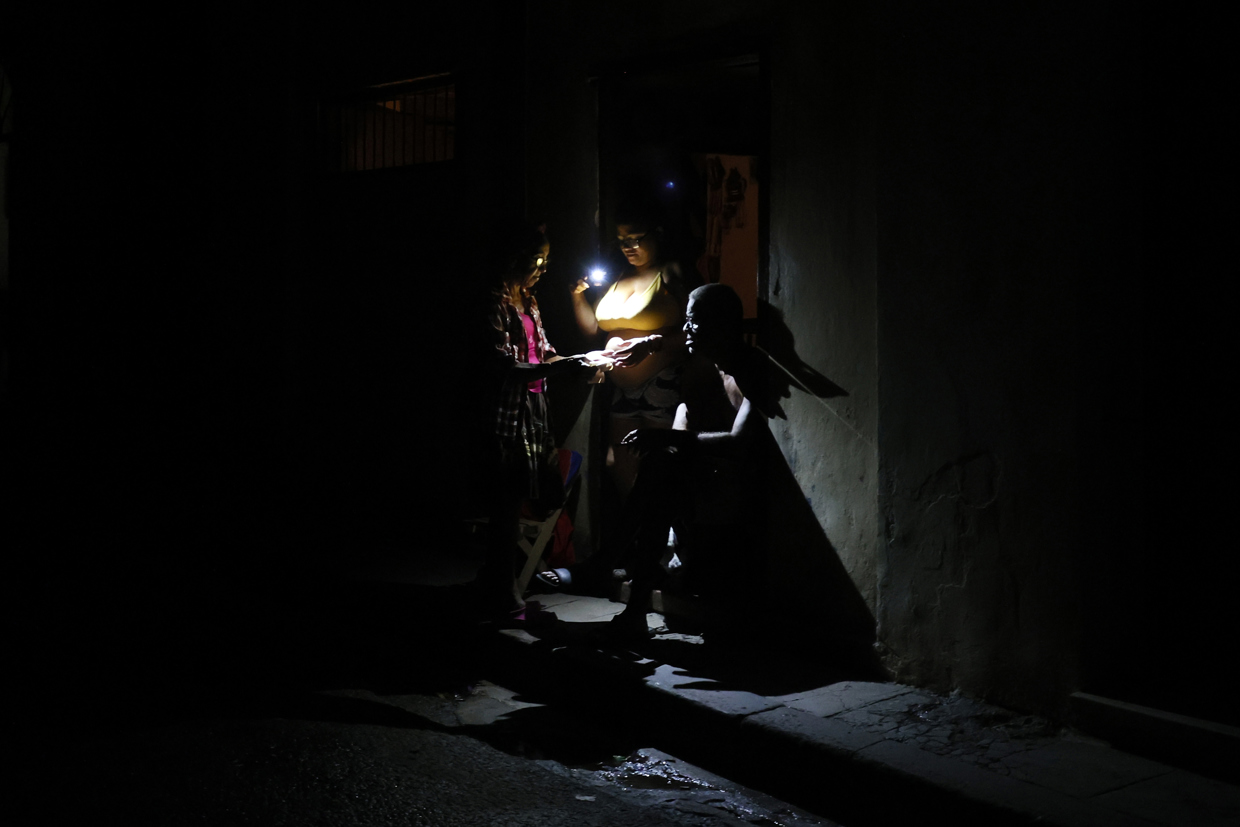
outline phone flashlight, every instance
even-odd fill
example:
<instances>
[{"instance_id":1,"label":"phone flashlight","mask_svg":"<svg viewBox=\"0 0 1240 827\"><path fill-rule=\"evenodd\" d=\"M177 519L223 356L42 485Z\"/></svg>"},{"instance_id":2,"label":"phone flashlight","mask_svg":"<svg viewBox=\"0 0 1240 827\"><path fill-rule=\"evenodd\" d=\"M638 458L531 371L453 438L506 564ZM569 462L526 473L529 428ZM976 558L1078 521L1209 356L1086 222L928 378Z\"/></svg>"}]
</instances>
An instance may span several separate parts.
<instances>
[{"instance_id":1,"label":"phone flashlight","mask_svg":"<svg viewBox=\"0 0 1240 827\"><path fill-rule=\"evenodd\" d=\"M608 278L607 272L601 267L594 267L589 271L588 280L592 286L598 286L607 282Z\"/></svg>"}]
</instances>

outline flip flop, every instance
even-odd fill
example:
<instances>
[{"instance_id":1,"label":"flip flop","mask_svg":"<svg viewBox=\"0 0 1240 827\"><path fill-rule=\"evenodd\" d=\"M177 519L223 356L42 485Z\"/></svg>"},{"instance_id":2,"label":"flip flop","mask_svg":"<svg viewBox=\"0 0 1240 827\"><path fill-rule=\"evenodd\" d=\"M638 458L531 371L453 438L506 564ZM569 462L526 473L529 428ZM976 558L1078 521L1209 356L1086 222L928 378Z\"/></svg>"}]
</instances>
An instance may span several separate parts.
<instances>
[{"instance_id":1,"label":"flip flop","mask_svg":"<svg viewBox=\"0 0 1240 827\"><path fill-rule=\"evenodd\" d=\"M535 575L535 579L542 585L549 589L558 591L559 590L572 585L572 576L570 570L566 568L557 568L539 572Z\"/></svg>"}]
</instances>

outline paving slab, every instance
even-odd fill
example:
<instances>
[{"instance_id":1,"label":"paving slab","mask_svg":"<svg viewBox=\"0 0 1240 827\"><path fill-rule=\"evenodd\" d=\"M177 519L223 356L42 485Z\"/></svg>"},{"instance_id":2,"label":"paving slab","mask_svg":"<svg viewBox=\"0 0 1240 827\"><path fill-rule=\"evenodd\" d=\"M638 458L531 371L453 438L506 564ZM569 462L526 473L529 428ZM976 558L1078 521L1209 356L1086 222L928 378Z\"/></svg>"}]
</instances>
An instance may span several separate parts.
<instances>
[{"instance_id":1,"label":"paving slab","mask_svg":"<svg viewBox=\"0 0 1240 827\"><path fill-rule=\"evenodd\" d=\"M822 717L828 717L847 710L865 706L871 703L886 700L913 691L912 687L889 683L844 681L804 692L795 693L772 698L791 708L800 709Z\"/></svg>"},{"instance_id":2,"label":"paving slab","mask_svg":"<svg viewBox=\"0 0 1240 827\"><path fill-rule=\"evenodd\" d=\"M1117 811L1139 816L1161 825L1173 825L1177 827L1233 827L1240 823L1240 788L1182 770L1176 769L1168 773L1098 796L1095 801Z\"/></svg>"},{"instance_id":3,"label":"paving slab","mask_svg":"<svg viewBox=\"0 0 1240 827\"><path fill-rule=\"evenodd\" d=\"M766 735L819 750L826 750L845 755L851 755L881 740L882 736L852 726L836 718L823 718L804 711L785 707L781 707L751 715L743 720L741 727L760 731Z\"/></svg>"},{"instance_id":4,"label":"paving slab","mask_svg":"<svg viewBox=\"0 0 1240 827\"><path fill-rule=\"evenodd\" d=\"M1084 801L922 750L912 745L885 739L857 752L858 764L871 767L874 773L889 777L892 788L909 787L922 790L925 796L936 803L953 802L963 809L988 809L1004 820L1026 820L1065 827L1149 827L1149 822L1088 801Z\"/></svg>"},{"instance_id":5,"label":"paving slab","mask_svg":"<svg viewBox=\"0 0 1240 827\"><path fill-rule=\"evenodd\" d=\"M825 717L850 709L862 707L875 702L885 700L913 691L913 687L893 683L860 681L843 681L810 690L774 697L791 708L798 708Z\"/></svg>"},{"instance_id":6,"label":"paving slab","mask_svg":"<svg viewBox=\"0 0 1240 827\"><path fill-rule=\"evenodd\" d=\"M517 711L540 706L539 704L517 700L518 693L487 681L482 681L476 686L471 694L456 704L457 717L461 725L470 726L485 726L500 720Z\"/></svg>"},{"instance_id":7,"label":"paving slab","mask_svg":"<svg viewBox=\"0 0 1240 827\"><path fill-rule=\"evenodd\" d=\"M1096 744L1061 740L1037 746L1031 749L1015 752L1002 759L1002 763L1010 772L1011 777L1080 798L1088 798L1171 772L1171 767Z\"/></svg>"},{"instance_id":8,"label":"paving slab","mask_svg":"<svg viewBox=\"0 0 1240 827\"><path fill-rule=\"evenodd\" d=\"M891 697L846 710L834 716L852 725L864 728L873 732L894 733L906 724L910 712L915 706L934 703L938 696L922 690L910 690ZM908 737L911 733L906 733L904 737Z\"/></svg>"},{"instance_id":9,"label":"paving slab","mask_svg":"<svg viewBox=\"0 0 1240 827\"><path fill-rule=\"evenodd\" d=\"M621 612L626 607L622 604L600 599L560 593L533 596L529 599L539 602L545 609L553 612L560 621L575 623L605 622Z\"/></svg>"}]
</instances>

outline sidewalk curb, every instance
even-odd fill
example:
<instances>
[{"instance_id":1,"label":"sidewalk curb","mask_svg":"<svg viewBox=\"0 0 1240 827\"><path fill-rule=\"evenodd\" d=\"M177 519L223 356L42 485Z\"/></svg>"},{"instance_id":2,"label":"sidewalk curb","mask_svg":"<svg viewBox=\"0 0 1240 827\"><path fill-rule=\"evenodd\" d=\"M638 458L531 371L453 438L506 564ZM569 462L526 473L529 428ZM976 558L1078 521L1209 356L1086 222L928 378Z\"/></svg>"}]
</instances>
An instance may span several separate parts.
<instances>
[{"instance_id":1,"label":"sidewalk curb","mask_svg":"<svg viewBox=\"0 0 1240 827\"><path fill-rule=\"evenodd\" d=\"M650 745L849 825L882 824L936 812L950 817L955 825L1044 825L1048 827L1153 827L1166 821L1152 821L1073 795L930 752L837 718L820 716L750 692L698 687L702 680L679 673L677 667L636 658L631 661L586 647L554 646L523 630L506 630L497 635L495 651L506 681L546 690L565 702L639 714L667 737L665 742ZM1184 823L1221 823L1207 814L1203 822L1186 812ZM582 686L589 686L588 701L581 694Z\"/></svg>"}]
</instances>

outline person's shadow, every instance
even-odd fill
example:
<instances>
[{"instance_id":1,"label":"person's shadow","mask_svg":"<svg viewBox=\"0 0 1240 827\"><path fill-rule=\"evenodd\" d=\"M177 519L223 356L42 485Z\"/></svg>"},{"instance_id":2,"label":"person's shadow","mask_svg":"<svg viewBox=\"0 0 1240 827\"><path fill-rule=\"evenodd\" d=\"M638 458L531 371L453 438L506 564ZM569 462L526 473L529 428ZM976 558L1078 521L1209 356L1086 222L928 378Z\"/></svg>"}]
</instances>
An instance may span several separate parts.
<instances>
[{"instance_id":1,"label":"person's shadow","mask_svg":"<svg viewBox=\"0 0 1240 827\"><path fill-rule=\"evenodd\" d=\"M755 346L772 362L766 380L769 388L768 415L774 418L787 419L779 400L790 398L793 387L821 399L849 396L847 391L801 359L796 352L793 334L784 321L781 311L765 302L760 302L758 322L754 331L758 340Z\"/></svg>"},{"instance_id":2,"label":"person's shadow","mask_svg":"<svg viewBox=\"0 0 1240 827\"><path fill-rule=\"evenodd\" d=\"M768 627L778 630L775 637L785 637L791 648L846 668L850 679L882 680L886 676L872 645L876 642L876 620L811 504L811 497L846 498L848 491L804 491L789 461L773 437L762 448L761 462L748 486L748 496L762 498L764 525L747 558L735 562L733 575L764 584L761 614ZM848 391L807 363L796 352L794 337L777 309L763 303L759 339L743 368L733 373L742 391L769 419L788 419L782 403L795 392L810 394L820 400L849 396ZM859 439L865 438L848 423L841 419Z\"/></svg>"}]
</instances>

